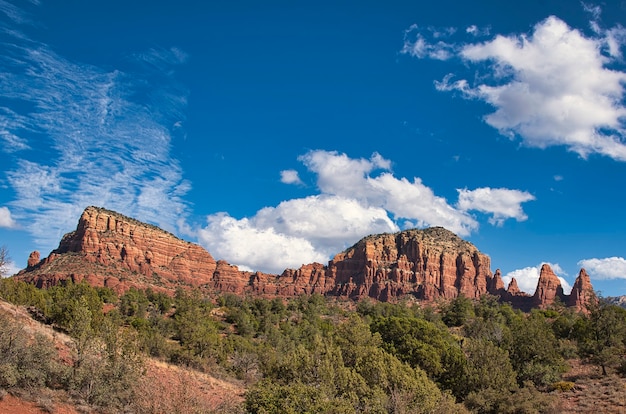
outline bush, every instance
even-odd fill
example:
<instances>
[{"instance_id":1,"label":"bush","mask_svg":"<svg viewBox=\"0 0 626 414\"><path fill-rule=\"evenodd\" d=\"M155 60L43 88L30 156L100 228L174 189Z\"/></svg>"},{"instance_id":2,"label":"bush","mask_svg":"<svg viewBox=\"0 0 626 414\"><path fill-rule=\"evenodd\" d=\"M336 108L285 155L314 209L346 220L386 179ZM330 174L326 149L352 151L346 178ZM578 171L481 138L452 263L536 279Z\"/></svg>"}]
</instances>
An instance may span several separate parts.
<instances>
[{"instance_id":1,"label":"bush","mask_svg":"<svg viewBox=\"0 0 626 414\"><path fill-rule=\"evenodd\" d=\"M550 385L550 389L553 391L565 392L573 390L575 386L575 383L568 381L558 381Z\"/></svg>"},{"instance_id":2,"label":"bush","mask_svg":"<svg viewBox=\"0 0 626 414\"><path fill-rule=\"evenodd\" d=\"M25 332L22 325L13 317L4 313L0 313L0 371L0 388L23 388L28 389L46 387L57 387L62 384L65 373L63 365L58 362L56 350L47 338L41 335L32 336Z\"/></svg>"}]
</instances>

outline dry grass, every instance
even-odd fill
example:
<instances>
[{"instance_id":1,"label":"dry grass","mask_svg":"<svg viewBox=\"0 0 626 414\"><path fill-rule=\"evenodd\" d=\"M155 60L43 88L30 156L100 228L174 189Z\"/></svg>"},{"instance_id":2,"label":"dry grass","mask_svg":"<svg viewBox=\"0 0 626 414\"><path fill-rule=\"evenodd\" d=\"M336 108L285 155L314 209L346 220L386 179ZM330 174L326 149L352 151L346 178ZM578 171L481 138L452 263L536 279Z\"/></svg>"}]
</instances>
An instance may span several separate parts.
<instances>
[{"instance_id":1,"label":"dry grass","mask_svg":"<svg viewBox=\"0 0 626 414\"><path fill-rule=\"evenodd\" d=\"M569 391L557 392L561 401L561 413L625 414L626 412L626 379L614 373L610 373L606 376L603 376L600 368L590 365L586 365L577 360L571 360L570 364L572 368L564 377L564 381L570 381L574 383L574 387Z\"/></svg>"},{"instance_id":2,"label":"dry grass","mask_svg":"<svg viewBox=\"0 0 626 414\"><path fill-rule=\"evenodd\" d=\"M199 373L192 370L150 359L146 363L146 374L140 380L138 397L130 411L138 414L165 413L190 413L233 414L240 413L245 389L240 382L217 378L217 376L205 373ZM9 392L0 388L0 414L43 414L47 413L64 414L94 413L93 408L76 401L63 390L45 389L13 389ZM34 320L25 308L0 300L0 312L9 315L16 320L26 333L43 335L53 343L61 358L67 365L71 363L71 345L73 340L67 335L54 331L51 327Z\"/></svg>"}]
</instances>

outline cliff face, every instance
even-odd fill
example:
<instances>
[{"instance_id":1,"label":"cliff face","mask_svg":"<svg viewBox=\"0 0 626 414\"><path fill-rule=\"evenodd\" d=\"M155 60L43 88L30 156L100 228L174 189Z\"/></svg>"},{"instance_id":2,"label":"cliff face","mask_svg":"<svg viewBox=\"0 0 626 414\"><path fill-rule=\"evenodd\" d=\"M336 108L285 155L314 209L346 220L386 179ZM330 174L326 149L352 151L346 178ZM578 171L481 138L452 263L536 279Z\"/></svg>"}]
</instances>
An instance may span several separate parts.
<instances>
[{"instance_id":1,"label":"cliff face","mask_svg":"<svg viewBox=\"0 0 626 414\"><path fill-rule=\"evenodd\" d=\"M89 206L81 216L76 230L65 235L58 248L42 261L38 252L32 252L27 267L15 277L45 288L67 279L77 282L84 280L95 286L109 286L120 293L132 287L152 289L172 293L179 287L197 287L208 293L256 294L271 297L288 297L312 293L356 299L367 297L389 302L406 295L426 301L455 298L460 295L475 299L487 293L497 295L519 307L548 306L558 297L567 304L582 309L593 291L587 274L582 269L570 297L564 295L559 280L548 266L544 265L535 296L531 297L519 291L514 280L505 291L499 270L493 275L490 269L490 259L473 245L441 227L369 236L333 258L327 266L317 263L304 265L298 269L288 269L279 275L242 271L222 260L216 262L208 252L198 245L184 241L165 231L111 211Z\"/></svg>"},{"instance_id":2,"label":"cliff face","mask_svg":"<svg viewBox=\"0 0 626 414\"><path fill-rule=\"evenodd\" d=\"M76 230L65 235L57 248L46 258L38 263L39 254L35 252L30 256L27 269L18 274L18 278L34 283L41 287L46 287L67 279L78 282L84 279L95 285L111 287L118 291L123 291L133 287L141 288L151 286L161 290L170 290L179 285L198 287L209 283L216 268L216 262L208 252L198 245L184 241L165 231L111 211L94 207L88 207L81 216Z\"/></svg>"},{"instance_id":3,"label":"cliff face","mask_svg":"<svg viewBox=\"0 0 626 414\"><path fill-rule=\"evenodd\" d=\"M424 230L409 230L394 234L384 234L365 238L349 249L335 256L328 265L328 276L334 283L332 294L354 298L358 298L367 296L386 301L399 296L410 294L425 300L433 300L439 298L453 298L461 294L469 298L477 298L488 292L488 287L493 284L489 257L479 252L476 247L443 228L436 227Z\"/></svg>"}]
</instances>

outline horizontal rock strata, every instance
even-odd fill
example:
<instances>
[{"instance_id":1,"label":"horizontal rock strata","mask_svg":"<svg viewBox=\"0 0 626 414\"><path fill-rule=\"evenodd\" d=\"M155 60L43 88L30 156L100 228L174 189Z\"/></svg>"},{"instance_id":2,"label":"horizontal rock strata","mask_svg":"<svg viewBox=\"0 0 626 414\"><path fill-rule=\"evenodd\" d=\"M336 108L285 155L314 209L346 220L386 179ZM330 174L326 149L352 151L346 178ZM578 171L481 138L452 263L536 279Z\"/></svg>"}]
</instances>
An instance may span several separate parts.
<instances>
[{"instance_id":1,"label":"horizontal rock strata","mask_svg":"<svg viewBox=\"0 0 626 414\"><path fill-rule=\"evenodd\" d=\"M454 298L461 295L474 300L485 294L496 295L522 308L550 306L557 298L568 305L582 310L594 292L588 276L582 269L570 296L564 295L560 282L548 265L543 265L536 293L532 297L520 292L514 279L505 290L499 269L494 275L490 269L490 258L470 243L441 227L368 236L334 257L327 265L316 263L304 265L298 269L288 269L279 275L243 271L222 260L217 261L201 246L180 239L156 227L102 208L88 207L81 216L76 230L64 236L56 250L41 261L38 251L30 255L27 268L18 273L17 278L45 288L66 280L77 282L84 280L93 285L110 287L120 293L132 288L150 288L172 294L180 287L200 288L208 294L233 293L239 295L253 294L269 297L289 297L313 293L355 299L369 297L384 301L392 301L409 296L425 301Z\"/></svg>"}]
</instances>

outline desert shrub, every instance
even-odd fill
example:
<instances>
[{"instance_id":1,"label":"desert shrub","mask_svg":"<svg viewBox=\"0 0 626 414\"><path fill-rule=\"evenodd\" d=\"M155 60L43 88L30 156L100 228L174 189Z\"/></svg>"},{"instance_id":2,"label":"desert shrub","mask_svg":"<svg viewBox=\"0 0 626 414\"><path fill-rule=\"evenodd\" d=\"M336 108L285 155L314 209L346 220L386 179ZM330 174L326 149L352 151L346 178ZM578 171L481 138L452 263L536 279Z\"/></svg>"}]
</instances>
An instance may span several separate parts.
<instances>
[{"instance_id":1,"label":"desert shrub","mask_svg":"<svg viewBox=\"0 0 626 414\"><path fill-rule=\"evenodd\" d=\"M79 356L77 351L69 383L69 389L76 395L91 405L116 410L120 410L132 402L135 396L137 382L143 372L143 359L139 351L136 335L130 331L121 329L112 323L105 321L100 335L92 337L84 343Z\"/></svg>"},{"instance_id":2,"label":"desert shrub","mask_svg":"<svg viewBox=\"0 0 626 414\"><path fill-rule=\"evenodd\" d=\"M575 386L575 383L568 381L557 381L557 382L550 384L549 388L553 391L565 392L573 390Z\"/></svg>"},{"instance_id":3,"label":"desert shrub","mask_svg":"<svg viewBox=\"0 0 626 414\"><path fill-rule=\"evenodd\" d=\"M56 350L50 340L42 335L31 335L26 332L21 324L13 317L4 313L0 313L0 356L0 389L17 388L30 389L44 387L57 387L62 384L65 373L64 367L58 360Z\"/></svg>"},{"instance_id":4,"label":"desert shrub","mask_svg":"<svg viewBox=\"0 0 626 414\"><path fill-rule=\"evenodd\" d=\"M43 311L46 306L46 292L37 288L32 284L23 282L12 278L8 278L4 279L0 279L0 297L16 305L33 306Z\"/></svg>"},{"instance_id":5,"label":"desert shrub","mask_svg":"<svg viewBox=\"0 0 626 414\"><path fill-rule=\"evenodd\" d=\"M472 412L480 414L516 414L520 413L537 414L555 414L559 412L557 408L557 401L553 396L541 393L531 383L527 383L524 387L516 389L512 391L504 392L490 388L470 393L465 400L465 404Z\"/></svg>"}]
</instances>

